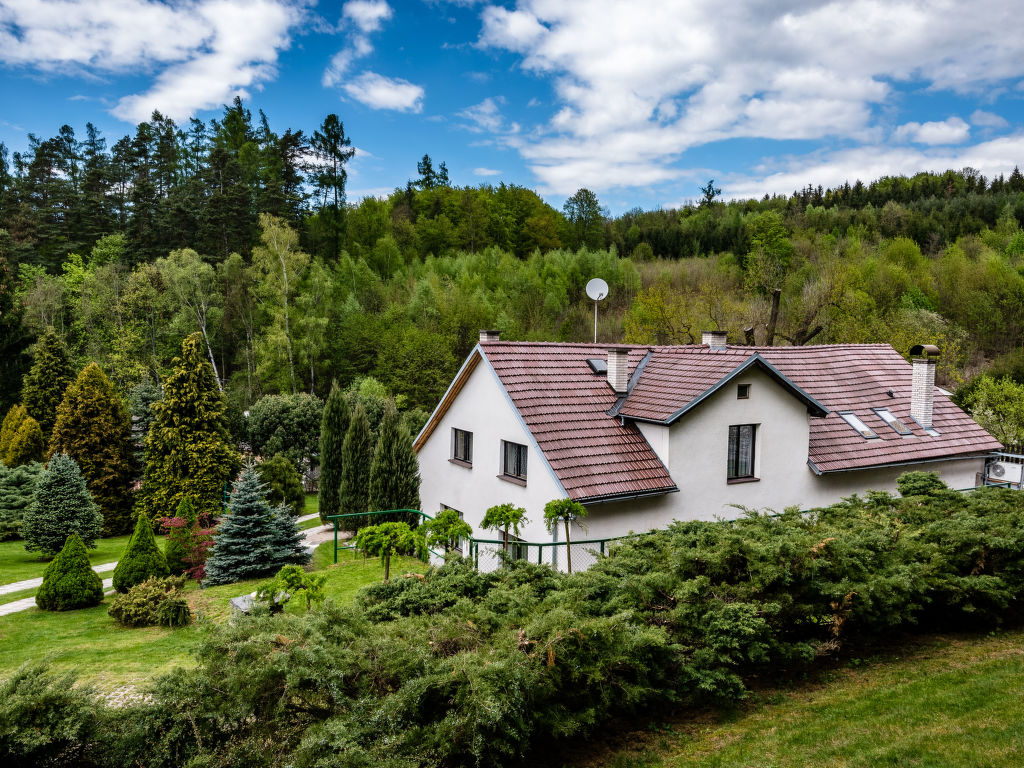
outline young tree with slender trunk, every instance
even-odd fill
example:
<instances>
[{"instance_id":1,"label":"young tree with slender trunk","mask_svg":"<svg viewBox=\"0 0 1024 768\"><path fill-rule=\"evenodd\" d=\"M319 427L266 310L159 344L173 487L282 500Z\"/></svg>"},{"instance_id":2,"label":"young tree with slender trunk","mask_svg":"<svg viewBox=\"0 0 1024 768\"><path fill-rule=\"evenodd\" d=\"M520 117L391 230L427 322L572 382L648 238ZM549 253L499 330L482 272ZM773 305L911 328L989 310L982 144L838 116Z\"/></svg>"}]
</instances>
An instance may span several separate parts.
<instances>
[{"instance_id":1,"label":"young tree with slender trunk","mask_svg":"<svg viewBox=\"0 0 1024 768\"><path fill-rule=\"evenodd\" d=\"M526 510L509 503L493 506L487 510L481 523L482 529L501 530L503 534L503 548L507 553L510 530L518 538L521 526L527 524Z\"/></svg>"},{"instance_id":2,"label":"young tree with slender trunk","mask_svg":"<svg viewBox=\"0 0 1024 768\"><path fill-rule=\"evenodd\" d=\"M587 516L587 509L579 502L566 498L551 500L545 505L544 516L545 525L549 532L553 532L559 522L564 523L568 573L572 573L570 528L570 522Z\"/></svg>"}]
</instances>

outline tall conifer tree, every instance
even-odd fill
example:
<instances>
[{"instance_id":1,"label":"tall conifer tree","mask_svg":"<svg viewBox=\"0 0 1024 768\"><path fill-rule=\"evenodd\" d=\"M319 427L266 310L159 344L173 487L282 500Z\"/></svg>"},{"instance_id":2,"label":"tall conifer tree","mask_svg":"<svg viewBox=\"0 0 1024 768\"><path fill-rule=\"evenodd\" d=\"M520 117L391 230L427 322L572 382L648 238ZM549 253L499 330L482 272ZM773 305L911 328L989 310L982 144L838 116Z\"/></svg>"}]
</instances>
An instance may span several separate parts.
<instances>
[{"instance_id":1,"label":"tall conifer tree","mask_svg":"<svg viewBox=\"0 0 1024 768\"><path fill-rule=\"evenodd\" d=\"M0 427L0 462L10 466L8 453L16 435L28 417L27 411L23 405L18 404L11 407L6 414Z\"/></svg>"},{"instance_id":2,"label":"tall conifer tree","mask_svg":"<svg viewBox=\"0 0 1024 768\"><path fill-rule=\"evenodd\" d=\"M344 514L358 513L362 514L369 511L369 485L373 448L372 436L366 414L361 404L357 404L351 419L342 448L342 471L340 491L340 511ZM347 518L341 521L347 530L353 530L366 523L364 518Z\"/></svg>"},{"instance_id":3,"label":"tall conifer tree","mask_svg":"<svg viewBox=\"0 0 1024 768\"><path fill-rule=\"evenodd\" d=\"M53 456L38 482L33 502L25 514L22 530L27 551L39 551L47 555L54 555L62 549L68 536L76 533L88 547L93 547L95 540L101 535L103 522L102 514L92 498L75 460L64 453Z\"/></svg>"},{"instance_id":4,"label":"tall conifer tree","mask_svg":"<svg viewBox=\"0 0 1024 768\"><path fill-rule=\"evenodd\" d=\"M164 381L164 397L151 405L155 417L146 440L146 464L139 507L151 521L174 514L183 497L189 496L198 514L220 515L224 484L234 477L240 467L240 457L231 442L225 416L225 403L205 354L200 334L192 334L183 341L181 356L174 359L174 370Z\"/></svg>"},{"instance_id":5,"label":"tall conifer tree","mask_svg":"<svg viewBox=\"0 0 1024 768\"><path fill-rule=\"evenodd\" d=\"M420 479L418 464L409 434L395 408L390 404L382 421L371 467L369 487L369 501L371 509L379 510L398 509L419 509L420 503L419 491ZM414 525L419 520L412 520Z\"/></svg>"},{"instance_id":6,"label":"tall conifer tree","mask_svg":"<svg viewBox=\"0 0 1024 768\"><path fill-rule=\"evenodd\" d=\"M39 422L45 440L49 440L57 417L57 411L67 388L75 380L75 372L70 362L67 350L53 328L49 326L40 337L33 351L33 363L29 372L24 376L22 388L22 401L30 415Z\"/></svg>"},{"instance_id":7,"label":"tall conifer tree","mask_svg":"<svg viewBox=\"0 0 1024 768\"><path fill-rule=\"evenodd\" d=\"M319 508L321 520L326 523L328 515L339 514L342 467L342 449L351 419L351 414L347 400L335 381L332 385L323 413L321 425L319 452L321 471L319 483Z\"/></svg>"},{"instance_id":8,"label":"tall conifer tree","mask_svg":"<svg viewBox=\"0 0 1024 768\"><path fill-rule=\"evenodd\" d=\"M0 541L20 536L24 516L32 502L38 481L43 469L40 463L32 463L10 469L0 465Z\"/></svg>"},{"instance_id":9,"label":"tall conifer tree","mask_svg":"<svg viewBox=\"0 0 1024 768\"><path fill-rule=\"evenodd\" d=\"M95 363L90 363L67 389L58 410L49 449L49 454L66 453L77 461L91 493L104 517L104 536L116 535L130 531L132 507L131 487L133 476L130 420L126 407L107 376Z\"/></svg>"},{"instance_id":10,"label":"tall conifer tree","mask_svg":"<svg viewBox=\"0 0 1024 768\"><path fill-rule=\"evenodd\" d=\"M4 463L11 467L15 467L35 462L42 461L45 451L45 446L42 431L37 421L28 415L21 423L17 431L11 439L4 457Z\"/></svg>"}]
</instances>

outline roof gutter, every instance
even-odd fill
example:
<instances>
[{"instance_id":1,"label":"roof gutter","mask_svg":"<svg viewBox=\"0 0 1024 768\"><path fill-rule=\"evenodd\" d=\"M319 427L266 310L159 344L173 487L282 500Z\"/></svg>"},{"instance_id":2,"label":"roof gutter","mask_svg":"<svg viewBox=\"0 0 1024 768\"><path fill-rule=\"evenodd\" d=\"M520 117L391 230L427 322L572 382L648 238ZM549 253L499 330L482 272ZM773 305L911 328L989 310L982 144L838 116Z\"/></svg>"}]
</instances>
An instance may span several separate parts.
<instances>
[{"instance_id":1,"label":"roof gutter","mask_svg":"<svg viewBox=\"0 0 1024 768\"><path fill-rule=\"evenodd\" d=\"M622 501L627 501L660 496L669 494L679 492L679 488L674 486L673 487L641 492L630 492L619 494L611 494L602 496L586 497L574 500L586 506Z\"/></svg>"},{"instance_id":2,"label":"roof gutter","mask_svg":"<svg viewBox=\"0 0 1024 768\"><path fill-rule=\"evenodd\" d=\"M988 457L996 452L990 451L972 453L914 460L852 467L829 470L821 470L812 460L808 459L807 464L814 473L819 476L866 470L890 468L895 467L973 459Z\"/></svg>"}]
</instances>

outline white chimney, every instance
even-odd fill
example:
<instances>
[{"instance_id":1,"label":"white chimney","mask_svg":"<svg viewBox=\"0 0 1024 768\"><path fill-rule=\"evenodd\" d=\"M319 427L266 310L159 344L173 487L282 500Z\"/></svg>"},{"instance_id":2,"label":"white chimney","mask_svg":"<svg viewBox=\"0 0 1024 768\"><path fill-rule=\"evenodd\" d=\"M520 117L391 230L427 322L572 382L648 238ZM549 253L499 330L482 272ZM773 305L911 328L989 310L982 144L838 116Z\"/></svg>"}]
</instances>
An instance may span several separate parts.
<instances>
[{"instance_id":1,"label":"white chimney","mask_svg":"<svg viewBox=\"0 0 1024 768\"><path fill-rule=\"evenodd\" d=\"M912 373L911 416L926 430L932 428L936 365L939 352L938 348L933 345L915 345L910 351L912 358Z\"/></svg>"},{"instance_id":2,"label":"white chimney","mask_svg":"<svg viewBox=\"0 0 1024 768\"><path fill-rule=\"evenodd\" d=\"M500 340L500 330L479 330L479 342L495 342Z\"/></svg>"},{"instance_id":3,"label":"white chimney","mask_svg":"<svg viewBox=\"0 0 1024 768\"><path fill-rule=\"evenodd\" d=\"M702 344L708 346L711 350L718 351L722 351L726 349L727 341L727 331L713 330L715 331L702 331Z\"/></svg>"},{"instance_id":4,"label":"white chimney","mask_svg":"<svg viewBox=\"0 0 1024 768\"><path fill-rule=\"evenodd\" d=\"M625 394L628 389L629 374L628 361L628 350L624 348L609 348L607 352L607 379L609 384L616 393L621 394Z\"/></svg>"}]
</instances>

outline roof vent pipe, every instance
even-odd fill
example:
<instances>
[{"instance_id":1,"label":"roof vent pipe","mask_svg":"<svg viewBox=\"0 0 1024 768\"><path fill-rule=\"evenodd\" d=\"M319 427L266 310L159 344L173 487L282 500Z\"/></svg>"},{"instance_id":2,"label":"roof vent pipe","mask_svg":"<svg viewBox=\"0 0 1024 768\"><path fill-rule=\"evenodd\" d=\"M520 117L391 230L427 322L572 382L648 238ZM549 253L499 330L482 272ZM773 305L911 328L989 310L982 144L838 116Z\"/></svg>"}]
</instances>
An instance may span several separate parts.
<instances>
[{"instance_id":1,"label":"roof vent pipe","mask_svg":"<svg viewBox=\"0 0 1024 768\"><path fill-rule=\"evenodd\" d=\"M612 389L618 394L625 394L628 390L629 373L628 362L628 348L609 348L607 352L607 380Z\"/></svg>"},{"instance_id":2,"label":"roof vent pipe","mask_svg":"<svg viewBox=\"0 0 1024 768\"><path fill-rule=\"evenodd\" d=\"M479 342L495 342L500 340L500 330L479 330Z\"/></svg>"},{"instance_id":3,"label":"roof vent pipe","mask_svg":"<svg viewBox=\"0 0 1024 768\"><path fill-rule=\"evenodd\" d=\"M927 430L932 428L936 365L939 354L938 348L934 345L916 345L910 349L912 367L911 415L921 427Z\"/></svg>"},{"instance_id":4,"label":"roof vent pipe","mask_svg":"<svg viewBox=\"0 0 1024 768\"><path fill-rule=\"evenodd\" d=\"M702 331L702 344L707 346L714 351L725 351L727 343L727 331L713 330L715 331Z\"/></svg>"}]
</instances>

